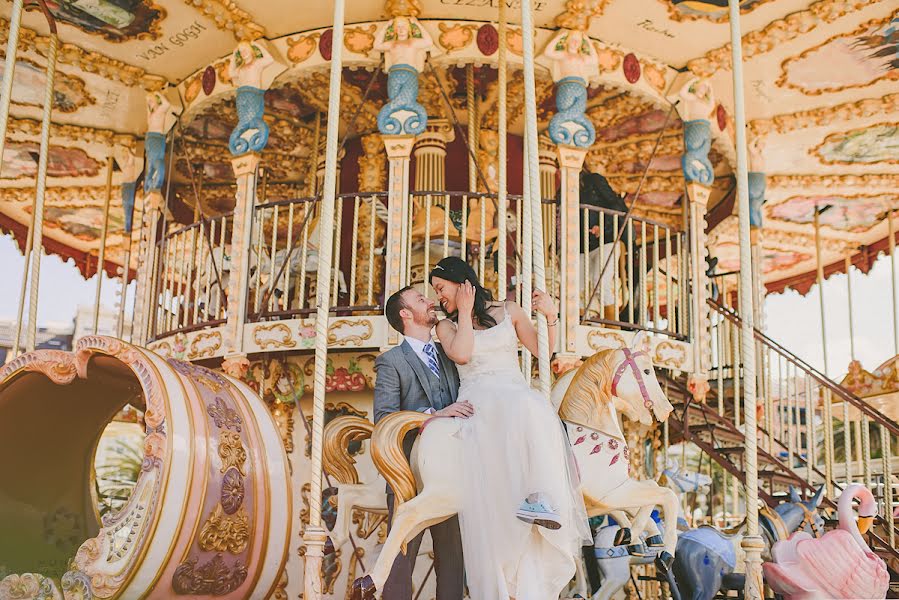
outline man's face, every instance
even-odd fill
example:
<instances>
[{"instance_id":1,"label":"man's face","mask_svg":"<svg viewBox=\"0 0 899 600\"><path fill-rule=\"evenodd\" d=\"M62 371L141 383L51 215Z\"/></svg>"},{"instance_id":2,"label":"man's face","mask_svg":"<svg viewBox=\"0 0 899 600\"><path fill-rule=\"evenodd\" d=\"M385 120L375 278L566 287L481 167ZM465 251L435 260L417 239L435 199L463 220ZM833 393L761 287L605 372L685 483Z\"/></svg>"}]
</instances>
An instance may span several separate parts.
<instances>
[{"instance_id":1,"label":"man's face","mask_svg":"<svg viewBox=\"0 0 899 600\"><path fill-rule=\"evenodd\" d=\"M403 295L403 299L405 306L404 310L411 314L411 319L413 323L431 328L437 324L438 320L434 301L431 300L417 290L407 290Z\"/></svg>"}]
</instances>

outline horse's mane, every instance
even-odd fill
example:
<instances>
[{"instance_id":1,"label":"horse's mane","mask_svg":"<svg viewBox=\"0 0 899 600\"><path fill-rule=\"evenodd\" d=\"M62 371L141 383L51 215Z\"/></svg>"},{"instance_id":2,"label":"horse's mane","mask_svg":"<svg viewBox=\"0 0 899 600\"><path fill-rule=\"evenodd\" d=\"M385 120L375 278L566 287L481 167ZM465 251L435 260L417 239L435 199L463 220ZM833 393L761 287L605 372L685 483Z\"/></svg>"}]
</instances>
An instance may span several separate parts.
<instances>
[{"instance_id":1,"label":"horse's mane","mask_svg":"<svg viewBox=\"0 0 899 600\"><path fill-rule=\"evenodd\" d=\"M604 409L600 405L607 404L612 401L611 387L613 376L612 372L615 349L606 349L598 352L585 360L575 374L564 396L559 408L559 415L564 420L590 427L596 424L598 413Z\"/></svg>"}]
</instances>

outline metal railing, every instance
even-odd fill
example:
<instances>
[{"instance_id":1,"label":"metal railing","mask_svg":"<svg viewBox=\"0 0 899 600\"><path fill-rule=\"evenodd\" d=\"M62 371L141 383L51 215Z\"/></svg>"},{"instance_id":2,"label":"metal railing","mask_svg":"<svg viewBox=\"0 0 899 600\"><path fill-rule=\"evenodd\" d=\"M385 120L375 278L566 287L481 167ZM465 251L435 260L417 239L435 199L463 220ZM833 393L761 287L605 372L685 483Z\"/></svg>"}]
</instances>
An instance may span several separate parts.
<instances>
[{"instance_id":1,"label":"metal railing","mask_svg":"<svg viewBox=\"0 0 899 600\"><path fill-rule=\"evenodd\" d=\"M623 212L581 204L581 223L580 240L590 240L589 245L582 242L579 258L579 273L581 308L584 322L634 329L641 329L681 339L688 338L689 318L689 266L688 239L686 233L650 219L628 216Z\"/></svg>"},{"instance_id":2,"label":"metal railing","mask_svg":"<svg viewBox=\"0 0 899 600\"><path fill-rule=\"evenodd\" d=\"M151 305L150 339L161 338L179 331L186 331L225 323L226 314L228 283L231 276L229 251L233 216L229 214L218 217L205 218L196 223L171 232L157 242L151 273L153 273L151 298L156 300Z\"/></svg>"},{"instance_id":3,"label":"metal railing","mask_svg":"<svg viewBox=\"0 0 899 600\"><path fill-rule=\"evenodd\" d=\"M642 329L685 341L689 336L689 253L686 233L658 222L584 204L573 244L579 245L582 236L591 242L578 249L577 286L582 324ZM521 300L523 205L521 196L507 196L506 238L499 239L497 198L496 194L440 191L410 192L410 212L405 224L401 280L430 294L427 273L444 256L458 256L469 263L495 298ZM246 284L246 322L257 322L308 316L315 311L319 246L318 214L320 196L268 201L253 207ZM156 244L151 340L218 324L227 320L227 293L233 276L230 258L233 215L205 219L167 234ZM331 300L332 313L344 315L380 314L384 301L387 205L387 192L340 194L336 199ZM559 298L563 274L558 201L543 200L543 211L547 288ZM506 259L506 282L498 281L500 255ZM623 226L623 233L617 243L615 234Z\"/></svg>"},{"instance_id":4,"label":"metal railing","mask_svg":"<svg viewBox=\"0 0 899 600\"><path fill-rule=\"evenodd\" d=\"M270 202L254 207L250 249L250 274L248 280L247 308L248 322L309 315L315 312L319 248L319 196ZM335 310L348 313L379 311L383 281L384 241L378 234L387 215L387 193L340 194L336 199L331 303Z\"/></svg>"}]
</instances>

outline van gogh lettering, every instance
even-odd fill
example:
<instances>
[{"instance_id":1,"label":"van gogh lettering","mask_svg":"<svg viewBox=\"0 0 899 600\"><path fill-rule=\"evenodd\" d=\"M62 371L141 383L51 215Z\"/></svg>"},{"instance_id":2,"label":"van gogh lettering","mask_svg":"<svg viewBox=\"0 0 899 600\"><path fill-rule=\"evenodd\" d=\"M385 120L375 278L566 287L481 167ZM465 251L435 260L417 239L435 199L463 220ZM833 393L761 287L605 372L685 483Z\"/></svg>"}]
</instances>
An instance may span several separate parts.
<instances>
[{"instance_id":1,"label":"van gogh lettering","mask_svg":"<svg viewBox=\"0 0 899 600\"><path fill-rule=\"evenodd\" d=\"M198 39L201 33L208 28L197 20L194 23L169 37L167 41L158 43L144 52L138 53L138 57L146 61L155 60L175 48L180 48L192 41Z\"/></svg>"}]
</instances>

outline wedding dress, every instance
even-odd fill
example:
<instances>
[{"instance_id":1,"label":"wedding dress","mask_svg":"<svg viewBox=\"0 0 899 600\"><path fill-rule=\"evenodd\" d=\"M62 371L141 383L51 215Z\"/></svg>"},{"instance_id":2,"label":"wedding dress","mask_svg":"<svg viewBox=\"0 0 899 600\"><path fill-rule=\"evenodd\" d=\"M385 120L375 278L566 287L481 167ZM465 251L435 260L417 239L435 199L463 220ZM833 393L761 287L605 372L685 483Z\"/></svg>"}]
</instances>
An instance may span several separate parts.
<instances>
[{"instance_id":1,"label":"wedding dress","mask_svg":"<svg viewBox=\"0 0 899 600\"><path fill-rule=\"evenodd\" d=\"M556 599L575 573L575 561L583 545L591 541L585 509L567 439L557 415L546 398L528 385L519 367L517 333L506 312L502 321L490 329L475 331L472 355L468 363L458 366L461 383L457 400L468 400L474 407L474 416L461 420L458 436L463 440L463 466L465 474L462 507L459 513L467 580L472 600L545 600ZM528 524L516 518L516 512L524 499L533 493L543 493L559 516L562 526L556 531Z\"/></svg>"}]
</instances>

